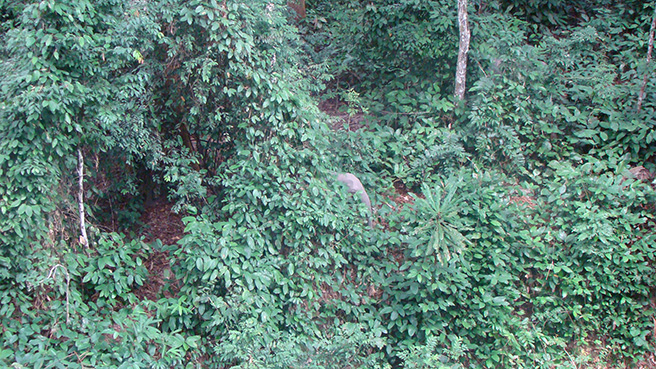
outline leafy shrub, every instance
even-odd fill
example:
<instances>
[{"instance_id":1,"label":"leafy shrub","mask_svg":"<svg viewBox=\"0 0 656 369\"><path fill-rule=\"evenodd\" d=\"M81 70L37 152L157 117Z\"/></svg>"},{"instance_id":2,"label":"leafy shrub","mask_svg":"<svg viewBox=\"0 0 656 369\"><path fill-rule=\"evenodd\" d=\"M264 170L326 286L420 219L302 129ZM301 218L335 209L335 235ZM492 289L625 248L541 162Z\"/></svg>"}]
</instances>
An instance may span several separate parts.
<instances>
[{"instance_id":1,"label":"leafy shrub","mask_svg":"<svg viewBox=\"0 0 656 369\"><path fill-rule=\"evenodd\" d=\"M653 324L648 317L653 308L650 302L655 271L653 266L654 254L654 235L649 229L654 220L653 200L655 195L652 188L642 183L628 180L612 173L605 162L587 157L577 162L551 162L549 173L543 180L543 188L540 195L540 215L534 218L531 230L536 262L527 272L529 290L533 309L541 313L536 315L551 332L567 339L588 340L590 330L608 337L607 348L616 353L648 350L654 344L648 342L646 337ZM630 345L634 350L625 350Z\"/></svg>"},{"instance_id":2,"label":"leafy shrub","mask_svg":"<svg viewBox=\"0 0 656 369\"><path fill-rule=\"evenodd\" d=\"M83 275L82 282L89 291L93 291L92 295L98 294L98 298L111 304L118 300L133 303L127 299L135 297L128 292L143 285L147 278L147 270L143 264L146 254L149 250L145 243L135 240L126 243L119 235L112 234L99 237L94 250L97 254L84 260L80 256L77 261L80 265Z\"/></svg>"},{"instance_id":3,"label":"leafy shrub","mask_svg":"<svg viewBox=\"0 0 656 369\"><path fill-rule=\"evenodd\" d=\"M418 344L400 352L398 356L403 362L403 367L410 369L450 369L463 368L464 366L460 364L453 364L451 360L457 362L462 356L466 349L462 345L462 341L454 336L449 337L453 346L446 350L442 350L438 349L438 341L436 337L431 336L426 339L426 343L422 345Z\"/></svg>"},{"instance_id":4,"label":"leafy shrub","mask_svg":"<svg viewBox=\"0 0 656 369\"><path fill-rule=\"evenodd\" d=\"M79 315L69 323L57 320L51 312L43 317L34 317L21 327L6 323L4 335L6 345L0 356L0 361L8 366L23 368L40 368L45 367L76 368L94 367L113 368L160 368L183 367L188 363L187 354L197 347L198 338L190 335L183 336L179 333L162 333L158 327L158 321L154 318L140 305L106 312L104 316L94 315L97 306L82 304L80 309L75 313Z\"/></svg>"},{"instance_id":5,"label":"leafy shrub","mask_svg":"<svg viewBox=\"0 0 656 369\"><path fill-rule=\"evenodd\" d=\"M640 161L653 155L653 107L650 101L640 112L636 111L637 97L646 71L642 65L645 51L635 47L643 40L647 40L650 18L645 15L631 24L621 12L601 6L595 10L593 16L551 36L534 35L532 25L507 15L494 14L477 16L478 26L473 29L474 37L482 41L472 43L472 60L482 67L472 85L471 106L463 135L467 149L477 151L483 161L502 161L516 168L540 167L552 160L569 156L573 152L609 157L613 161L629 152L633 161ZM633 28L641 34L634 37ZM527 38L533 42L523 42Z\"/></svg>"},{"instance_id":6,"label":"leafy shrub","mask_svg":"<svg viewBox=\"0 0 656 369\"><path fill-rule=\"evenodd\" d=\"M18 296L19 289L3 291L3 301L9 302L1 309L0 323L3 327L3 341L5 345L0 353L0 361L7 366L24 367L57 367L76 368L93 367L114 368L137 367L159 368L184 367L197 349L198 337L186 333L161 331L161 321L152 314L153 303L139 300L135 295L135 291L145 280L147 274L140 257L149 250L149 246L137 240L124 243L124 238L114 234L100 235L97 251L102 255L69 252L61 256L61 264L51 257L52 266L47 276L37 275L38 284L34 286L29 296ZM46 260L47 256L39 254L41 260Z\"/></svg>"},{"instance_id":7,"label":"leafy shrub","mask_svg":"<svg viewBox=\"0 0 656 369\"><path fill-rule=\"evenodd\" d=\"M316 163L315 170L321 170L321 164L311 149L295 149L281 142L278 149L269 142L264 142L239 156L239 166L228 162L222 183L228 197L210 206L226 214L223 220L213 220L207 216L185 218L187 235L181 241L181 248L176 251L178 274L184 276L182 290L193 299L187 303L202 305L197 310L210 332L232 326L242 318L239 306L246 304L248 314L255 314L260 320L283 326L291 325L300 329L312 329L312 324L302 327L305 320L314 316L323 283L332 286L338 273L347 267L348 260L362 252L365 225L366 209L352 211L344 196L338 202L333 194L339 191L330 174L324 172L323 178L316 178L304 167L297 164L306 161ZM235 306L221 301L232 301L239 296L241 301ZM340 245L352 245L350 251Z\"/></svg>"},{"instance_id":8,"label":"leafy shrub","mask_svg":"<svg viewBox=\"0 0 656 369\"><path fill-rule=\"evenodd\" d=\"M451 81L454 70L456 50L451 46L457 42L456 7L449 3L441 1L411 1L384 1L363 5L353 1L335 2L318 2L309 15L315 17L314 29L306 38L313 48L310 52L317 62L327 66L335 75L334 88L325 95L356 92L360 97L360 104L373 115L395 129L410 129L416 121L423 125L436 122L432 119L453 108L449 98L452 92Z\"/></svg>"},{"instance_id":9,"label":"leafy shrub","mask_svg":"<svg viewBox=\"0 0 656 369\"><path fill-rule=\"evenodd\" d=\"M380 186L385 186L382 178L389 177L394 182L400 182L410 189L417 190L423 182L439 181L441 175L455 172L459 166L463 164L467 156L459 136L456 132L438 127L432 123L424 125L417 123L411 129L400 128L396 130L374 121L367 128L355 131L340 131L333 133L328 144L332 155L340 168L351 168L358 173L363 173L371 178L370 182Z\"/></svg>"},{"instance_id":10,"label":"leafy shrub","mask_svg":"<svg viewBox=\"0 0 656 369\"><path fill-rule=\"evenodd\" d=\"M392 231L389 235L391 252L400 253L373 279L380 282L383 293L379 312L386 322L390 336L399 346L391 345L394 352L400 348L408 349L431 337L431 347L449 348L460 339L470 364L490 367L522 365L532 362L542 347L541 339L545 335L539 330L531 327L529 321L513 315L514 303L523 296L516 276L522 272L523 266L518 259L524 251L513 240L518 239L513 230L521 224L509 203L509 188L503 185L503 177L497 174L462 171L458 174L463 181L445 180L442 189L424 188L425 199L417 199L414 207L404 207L398 215L390 214ZM420 361L410 365L424 365Z\"/></svg>"},{"instance_id":11,"label":"leafy shrub","mask_svg":"<svg viewBox=\"0 0 656 369\"><path fill-rule=\"evenodd\" d=\"M256 320L248 320L240 325L238 330L231 330L225 339L213 349L225 364L237 368L311 368L315 369L332 368L383 368L380 355L370 353L381 348L384 341L370 333L363 332L363 326L349 324L322 333L322 337L318 339L309 339L282 332L266 332Z\"/></svg>"}]
</instances>

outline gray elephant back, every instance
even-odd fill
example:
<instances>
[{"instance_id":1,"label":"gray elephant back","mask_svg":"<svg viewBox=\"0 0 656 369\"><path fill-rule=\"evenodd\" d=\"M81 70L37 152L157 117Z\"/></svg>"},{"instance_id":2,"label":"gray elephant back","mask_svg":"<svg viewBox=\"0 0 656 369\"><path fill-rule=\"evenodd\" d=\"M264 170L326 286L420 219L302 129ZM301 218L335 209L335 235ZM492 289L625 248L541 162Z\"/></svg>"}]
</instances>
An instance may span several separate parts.
<instances>
[{"instance_id":1,"label":"gray elephant back","mask_svg":"<svg viewBox=\"0 0 656 369\"><path fill-rule=\"evenodd\" d=\"M370 227L373 228L372 218L373 216L373 211L370 199L364 187L359 179L354 175L350 173L338 173L336 176L336 180L346 185L349 193L358 193L362 202L368 207L369 211L369 217L368 222Z\"/></svg>"}]
</instances>

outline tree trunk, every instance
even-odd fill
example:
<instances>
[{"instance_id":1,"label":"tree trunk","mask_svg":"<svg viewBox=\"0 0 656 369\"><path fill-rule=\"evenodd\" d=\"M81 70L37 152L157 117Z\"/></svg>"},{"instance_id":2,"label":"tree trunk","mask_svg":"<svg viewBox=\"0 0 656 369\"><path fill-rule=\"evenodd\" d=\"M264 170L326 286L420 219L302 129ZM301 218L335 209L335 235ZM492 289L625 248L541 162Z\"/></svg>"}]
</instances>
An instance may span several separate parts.
<instances>
[{"instance_id":1,"label":"tree trunk","mask_svg":"<svg viewBox=\"0 0 656 369\"><path fill-rule=\"evenodd\" d=\"M84 160L81 148L78 148L78 165L77 169L78 175L78 200L79 216L80 234L79 241L83 246L88 247L88 239L86 229L85 220L84 197L84 173L83 168L84 164Z\"/></svg>"},{"instance_id":2,"label":"tree trunk","mask_svg":"<svg viewBox=\"0 0 656 369\"><path fill-rule=\"evenodd\" d=\"M458 12L459 34L459 48L455 81L455 96L461 101L465 100L464 99L466 84L467 57L470 41L470 31L468 23L467 0L458 0Z\"/></svg>"},{"instance_id":3,"label":"tree trunk","mask_svg":"<svg viewBox=\"0 0 656 369\"><path fill-rule=\"evenodd\" d=\"M184 146L187 148L192 155L196 152L192 142L191 136L185 123L180 123L180 134L183 141ZM193 169L197 171L201 170L200 169L200 165L199 164L195 162L191 164Z\"/></svg>"},{"instance_id":4,"label":"tree trunk","mask_svg":"<svg viewBox=\"0 0 656 369\"><path fill-rule=\"evenodd\" d=\"M656 27L656 7L655 7L649 34L648 48L647 55L646 65L647 71L644 76L642 85L639 94L638 98L637 111L640 112L644 98L646 86L648 81L648 75L649 77L648 69L651 59L654 43L654 35Z\"/></svg>"}]
</instances>

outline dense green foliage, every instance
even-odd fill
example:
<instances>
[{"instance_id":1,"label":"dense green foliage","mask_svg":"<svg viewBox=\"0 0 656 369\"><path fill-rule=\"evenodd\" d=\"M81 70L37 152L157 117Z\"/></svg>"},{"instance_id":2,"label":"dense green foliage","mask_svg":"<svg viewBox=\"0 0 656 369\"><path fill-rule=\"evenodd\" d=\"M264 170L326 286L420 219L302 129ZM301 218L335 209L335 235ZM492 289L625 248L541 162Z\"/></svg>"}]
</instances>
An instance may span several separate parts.
<instances>
[{"instance_id":1,"label":"dense green foliage","mask_svg":"<svg viewBox=\"0 0 656 369\"><path fill-rule=\"evenodd\" d=\"M285 1L235 0L220 1L0 0L0 280L0 364L21 368L442 368L577 367L601 363L629 366L655 350L656 200L653 179L636 178L636 167L655 173L656 71L645 55L655 5L632 1L470 1L472 41L469 57L467 101L461 105L452 98L458 37L456 2L411 0L363 2L351 0L307 2L307 18L297 19ZM145 242L142 220L154 202L170 204L183 217L184 229L174 243ZM367 227L368 208L333 179L336 173L357 173L374 204L374 227ZM78 151L86 171L84 190L90 246L79 243ZM639 110L636 103L644 82L645 99Z\"/></svg>"}]
</instances>

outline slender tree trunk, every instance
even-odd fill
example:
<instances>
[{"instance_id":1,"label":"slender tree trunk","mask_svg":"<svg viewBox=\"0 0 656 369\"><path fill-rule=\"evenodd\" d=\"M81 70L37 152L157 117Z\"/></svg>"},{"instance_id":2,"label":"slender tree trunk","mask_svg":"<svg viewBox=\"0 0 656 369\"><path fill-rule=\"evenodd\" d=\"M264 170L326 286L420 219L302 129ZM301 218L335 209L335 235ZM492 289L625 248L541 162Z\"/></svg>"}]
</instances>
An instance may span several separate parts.
<instances>
[{"instance_id":1,"label":"slender tree trunk","mask_svg":"<svg viewBox=\"0 0 656 369\"><path fill-rule=\"evenodd\" d=\"M78 201L79 215L80 235L79 239L81 244L86 247L88 246L88 239L86 229L85 221L84 198L84 173L83 169L84 163L84 159L81 148L78 148L78 165L77 169L78 175Z\"/></svg>"},{"instance_id":2,"label":"slender tree trunk","mask_svg":"<svg viewBox=\"0 0 656 369\"><path fill-rule=\"evenodd\" d=\"M192 141L191 136L185 123L180 123L180 134L183 141L184 146L188 149L191 154L193 155L196 151L194 148ZM199 164L195 162L191 164L193 169L197 171L201 170L200 169L200 165Z\"/></svg>"},{"instance_id":3,"label":"slender tree trunk","mask_svg":"<svg viewBox=\"0 0 656 369\"><path fill-rule=\"evenodd\" d=\"M656 28L656 7L655 5L654 13L652 17L652 21L649 34L648 48L647 55L646 68L648 68L650 63L654 44L654 35ZM647 70L644 76L642 85L639 94L638 98L637 111L640 112L644 98L646 86L648 81L649 74Z\"/></svg>"},{"instance_id":4,"label":"slender tree trunk","mask_svg":"<svg viewBox=\"0 0 656 369\"><path fill-rule=\"evenodd\" d=\"M468 23L467 0L458 0L458 11L459 37L459 48L456 73L455 78L455 95L460 101L464 100L466 85L467 56L470 43L470 31Z\"/></svg>"}]
</instances>

